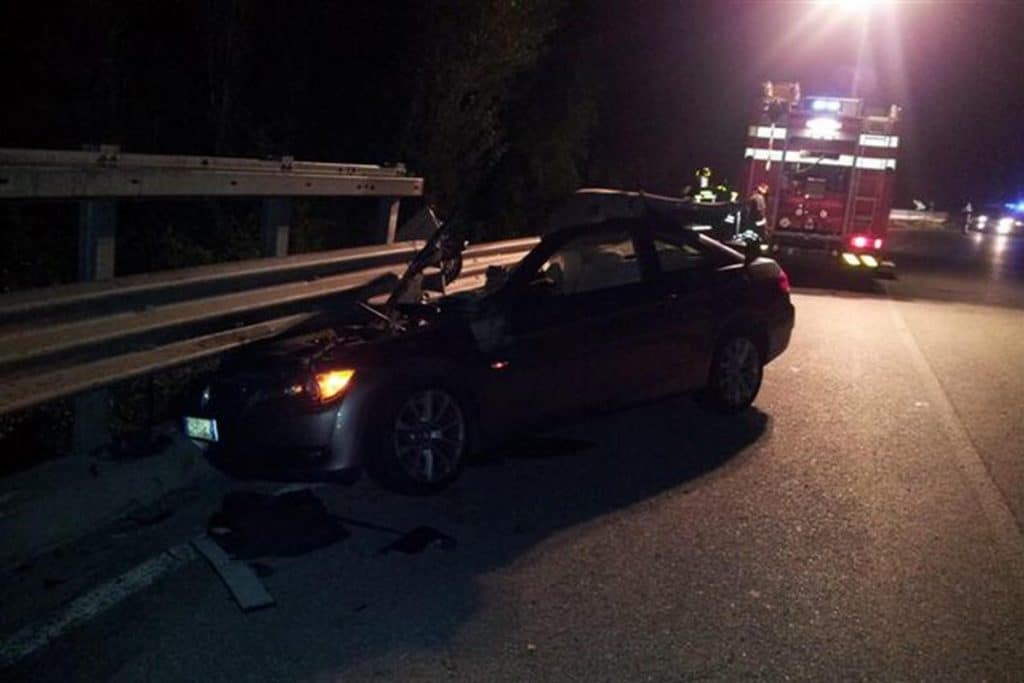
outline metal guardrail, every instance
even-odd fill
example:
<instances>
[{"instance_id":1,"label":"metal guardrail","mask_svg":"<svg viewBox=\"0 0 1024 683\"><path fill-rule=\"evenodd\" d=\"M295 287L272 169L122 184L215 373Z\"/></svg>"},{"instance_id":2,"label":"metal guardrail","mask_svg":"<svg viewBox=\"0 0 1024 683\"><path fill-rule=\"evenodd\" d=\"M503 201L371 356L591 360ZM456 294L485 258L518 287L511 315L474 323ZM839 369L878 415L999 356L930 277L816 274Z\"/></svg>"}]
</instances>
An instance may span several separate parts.
<instances>
[{"instance_id":1,"label":"metal guardrail","mask_svg":"<svg viewBox=\"0 0 1024 683\"><path fill-rule=\"evenodd\" d=\"M240 197L344 196L401 197L422 195L423 178L407 176L404 166L385 167L377 165L296 161L288 157L271 160L215 157L131 154L111 148L91 151L0 149L0 198L39 199L84 199L134 197L192 197L215 196Z\"/></svg>"},{"instance_id":2,"label":"metal guardrail","mask_svg":"<svg viewBox=\"0 0 1024 683\"><path fill-rule=\"evenodd\" d=\"M78 201L79 283L0 296L0 414L65 396L75 396L74 451L89 454L109 440L107 398L94 388L215 355L244 344L281 334L343 304L374 277L402 270L420 243L395 243L400 198L423 196L423 179L409 175L403 166L297 161L290 157L269 160L221 157L125 154L113 146L89 151L0 149L0 200ZM264 259L118 278L114 274L118 198L261 198L261 243ZM379 245L287 257L291 216L290 197L376 197ZM466 251L461 286L482 274L488 265L517 259L536 242L530 239L477 245Z\"/></svg>"},{"instance_id":3,"label":"metal guardrail","mask_svg":"<svg viewBox=\"0 0 1024 683\"><path fill-rule=\"evenodd\" d=\"M79 201L79 277L83 280L103 280L114 276L117 214L116 200L128 198L261 198L261 243L264 256L287 255L291 217L290 199L294 197L372 197L378 200L377 231L383 244L394 242L401 198L423 196L423 178L409 175L404 166L297 161L288 156L275 159L249 159L230 157L159 155L123 153L115 146L102 146L95 151L65 150L0 149L0 200Z\"/></svg>"},{"instance_id":4,"label":"metal guardrail","mask_svg":"<svg viewBox=\"0 0 1024 683\"><path fill-rule=\"evenodd\" d=\"M164 367L158 357L135 348L139 344L188 346L187 340L176 337L181 327L191 325L198 336L224 332L210 329L218 320L245 318L259 300L275 302L278 309L302 305L347 284L327 281L305 289L294 279L336 276L339 272L393 263L412 247L390 246L344 254L334 253L287 258L293 197L368 197L377 199L376 235L382 244L394 244L401 198L423 196L423 179L408 174L404 166L297 161L291 157L272 159L122 153L116 146L102 146L93 150L0 149L0 201L76 201L79 206L78 237L78 278L88 283L15 295L0 302L0 412L100 384L99 378L120 376L115 366L94 355L104 345L107 359L131 351L138 362L120 359L124 367ZM114 281L118 202L122 198L260 198L260 238L262 255L282 260L217 266L168 274L146 275ZM99 391L76 396L72 450L89 453L109 440L106 398ZM261 319L248 335L270 334L276 327ZM67 366L68 356L84 354L89 360ZM263 295L239 294L238 289L267 288ZM201 311L188 299L204 299L210 307ZM166 358L184 357L179 352L166 351ZM246 335L235 334L231 338L242 344ZM11 376L12 367L23 374Z\"/></svg>"},{"instance_id":5,"label":"metal guardrail","mask_svg":"<svg viewBox=\"0 0 1024 683\"><path fill-rule=\"evenodd\" d=\"M288 331L333 306L339 306L376 276L400 272L420 243L408 242L382 247L370 247L262 261L212 266L61 287L0 297L0 360L0 414L200 359ZM464 254L463 274L455 284L481 276L489 265L516 261L537 242L535 237L470 246ZM212 283L221 289L197 298L191 294ZM78 319L53 316L74 307Z\"/></svg>"},{"instance_id":6,"label":"metal guardrail","mask_svg":"<svg viewBox=\"0 0 1024 683\"><path fill-rule=\"evenodd\" d=\"M270 258L261 258L63 285L40 290L27 290L0 295L0 333L23 322L34 323L56 317L66 321L103 312L130 310L196 297L295 280L306 280L338 273L345 269L354 269L390 262L404 255L412 255L419 242L405 242Z\"/></svg>"}]
</instances>

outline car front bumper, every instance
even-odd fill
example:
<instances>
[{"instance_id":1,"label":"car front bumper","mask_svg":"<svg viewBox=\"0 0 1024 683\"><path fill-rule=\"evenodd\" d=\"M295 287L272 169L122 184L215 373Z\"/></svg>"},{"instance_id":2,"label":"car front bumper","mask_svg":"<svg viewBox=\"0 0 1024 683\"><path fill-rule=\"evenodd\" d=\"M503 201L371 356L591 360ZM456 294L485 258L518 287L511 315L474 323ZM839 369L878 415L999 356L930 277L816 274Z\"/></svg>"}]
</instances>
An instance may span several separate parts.
<instances>
[{"instance_id":1,"label":"car front bumper","mask_svg":"<svg viewBox=\"0 0 1024 683\"><path fill-rule=\"evenodd\" d=\"M214 467L235 478L249 480L287 481L291 482L352 481L359 477L363 463L363 447L367 401L366 392L356 386L338 402L319 410L306 408L293 399L280 398L251 405L212 404L204 408L194 400L185 408L188 416L217 420L218 441L193 440Z\"/></svg>"}]
</instances>

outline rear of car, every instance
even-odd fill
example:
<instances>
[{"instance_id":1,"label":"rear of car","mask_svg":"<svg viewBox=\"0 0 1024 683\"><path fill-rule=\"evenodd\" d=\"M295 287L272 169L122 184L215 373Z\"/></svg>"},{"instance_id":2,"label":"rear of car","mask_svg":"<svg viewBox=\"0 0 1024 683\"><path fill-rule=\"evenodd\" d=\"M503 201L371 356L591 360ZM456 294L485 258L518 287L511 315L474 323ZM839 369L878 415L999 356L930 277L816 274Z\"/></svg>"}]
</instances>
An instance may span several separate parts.
<instances>
[{"instance_id":1,"label":"rear of car","mask_svg":"<svg viewBox=\"0 0 1024 683\"><path fill-rule=\"evenodd\" d=\"M674 270L688 270L686 259L678 258L688 250L692 263L689 283L683 287L691 291L707 286L715 310L716 328L712 332L712 339L719 339L731 328L743 328L755 337L761 353L763 364L767 364L783 352L788 345L794 322L795 313L790 298L791 287L787 273L774 259L759 256L761 245L755 242L741 245L726 244L692 224L694 216L688 212L677 212L673 215L663 215L653 233L656 256L661 270L670 273ZM672 243L674 248L666 248L665 243Z\"/></svg>"},{"instance_id":2,"label":"rear of car","mask_svg":"<svg viewBox=\"0 0 1024 683\"><path fill-rule=\"evenodd\" d=\"M795 309L790 300L791 286L788 276L783 268L775 261L768 259L759 259L748 266L751 278L760 285L754 300L758 309L757 316L764 331L764 363L767 364L779 356L788 347L795 321Z\"/></svg>"}]
</instances>

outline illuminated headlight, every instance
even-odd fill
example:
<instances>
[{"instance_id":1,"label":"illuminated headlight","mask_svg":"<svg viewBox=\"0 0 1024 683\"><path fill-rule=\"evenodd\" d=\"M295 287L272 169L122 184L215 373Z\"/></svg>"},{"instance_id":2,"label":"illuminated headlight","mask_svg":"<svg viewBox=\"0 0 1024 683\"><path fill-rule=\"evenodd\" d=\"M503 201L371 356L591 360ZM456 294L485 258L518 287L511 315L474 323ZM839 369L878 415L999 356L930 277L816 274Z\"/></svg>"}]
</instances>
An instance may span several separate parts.
<instances>
[{"instance_id":1,"label":"illuminated headlight","mask_svg":"<svg viewBox=\"0 0 1024 683\"><path fill-rule=\"evenodd\" d=\"M985 215L979 215L976 220L976 221L979 226L983 226L987 223L988 217Z\"/></svg>"},{"instance_id":2,"label":"illuminated headlight","mask_svg":"<svg viewBox=\"0 0 1024 683\"><path fill-rule=\"evenodd\" d=\"M298 383L286 387L283 393L287 396L296 396L305 395L316 404L323 404L329 402L338 397L343 393L353 378L355 371L351 369L333 369L317 373L308 381L304 384Z\"/></svg>"},{"instance_id":3,"label":"illuminated headlight","mask_svg":"<svg viewBox=\"0 0 1024 683\"><path fill-rule=\"evenodd\" d=\"M996 232L1000 234L1007 234L1011 232L1013 228L1014 222L1012 218L1004 217L1000 218L996 225Z\"/></svg>"}]
</instances>

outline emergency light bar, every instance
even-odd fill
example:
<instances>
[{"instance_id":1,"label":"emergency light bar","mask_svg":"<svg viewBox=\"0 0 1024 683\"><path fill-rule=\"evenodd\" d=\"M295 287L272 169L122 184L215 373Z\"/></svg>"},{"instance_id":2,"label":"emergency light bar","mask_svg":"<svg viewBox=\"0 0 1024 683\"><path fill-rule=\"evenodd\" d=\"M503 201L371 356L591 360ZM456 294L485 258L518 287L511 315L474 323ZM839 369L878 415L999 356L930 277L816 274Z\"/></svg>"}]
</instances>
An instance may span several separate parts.
<instances>
[{"instance_id":1,"label":"emergency light bar","mask_svg":"<svg viewBox=\"0 0 1024 683\"><path fill-rule=\"evenodd\" d=\"M842 107L842 102L836 100L817 99L812 101L812 110L822 112L829 112L838 113Z\"/></svg>"},{"instance_id":2,"label":"emergency light bar","mask_svg":"<svg viewBox=\"0 0 1024 683\"><path fill-rule=\"evenodd\" d=\"M863 112L863 100L856 98L834 97L809 97L800 104L800 109L818 115L829 115L847 117L861 117Z\"/></svg>"}]
</instances>

